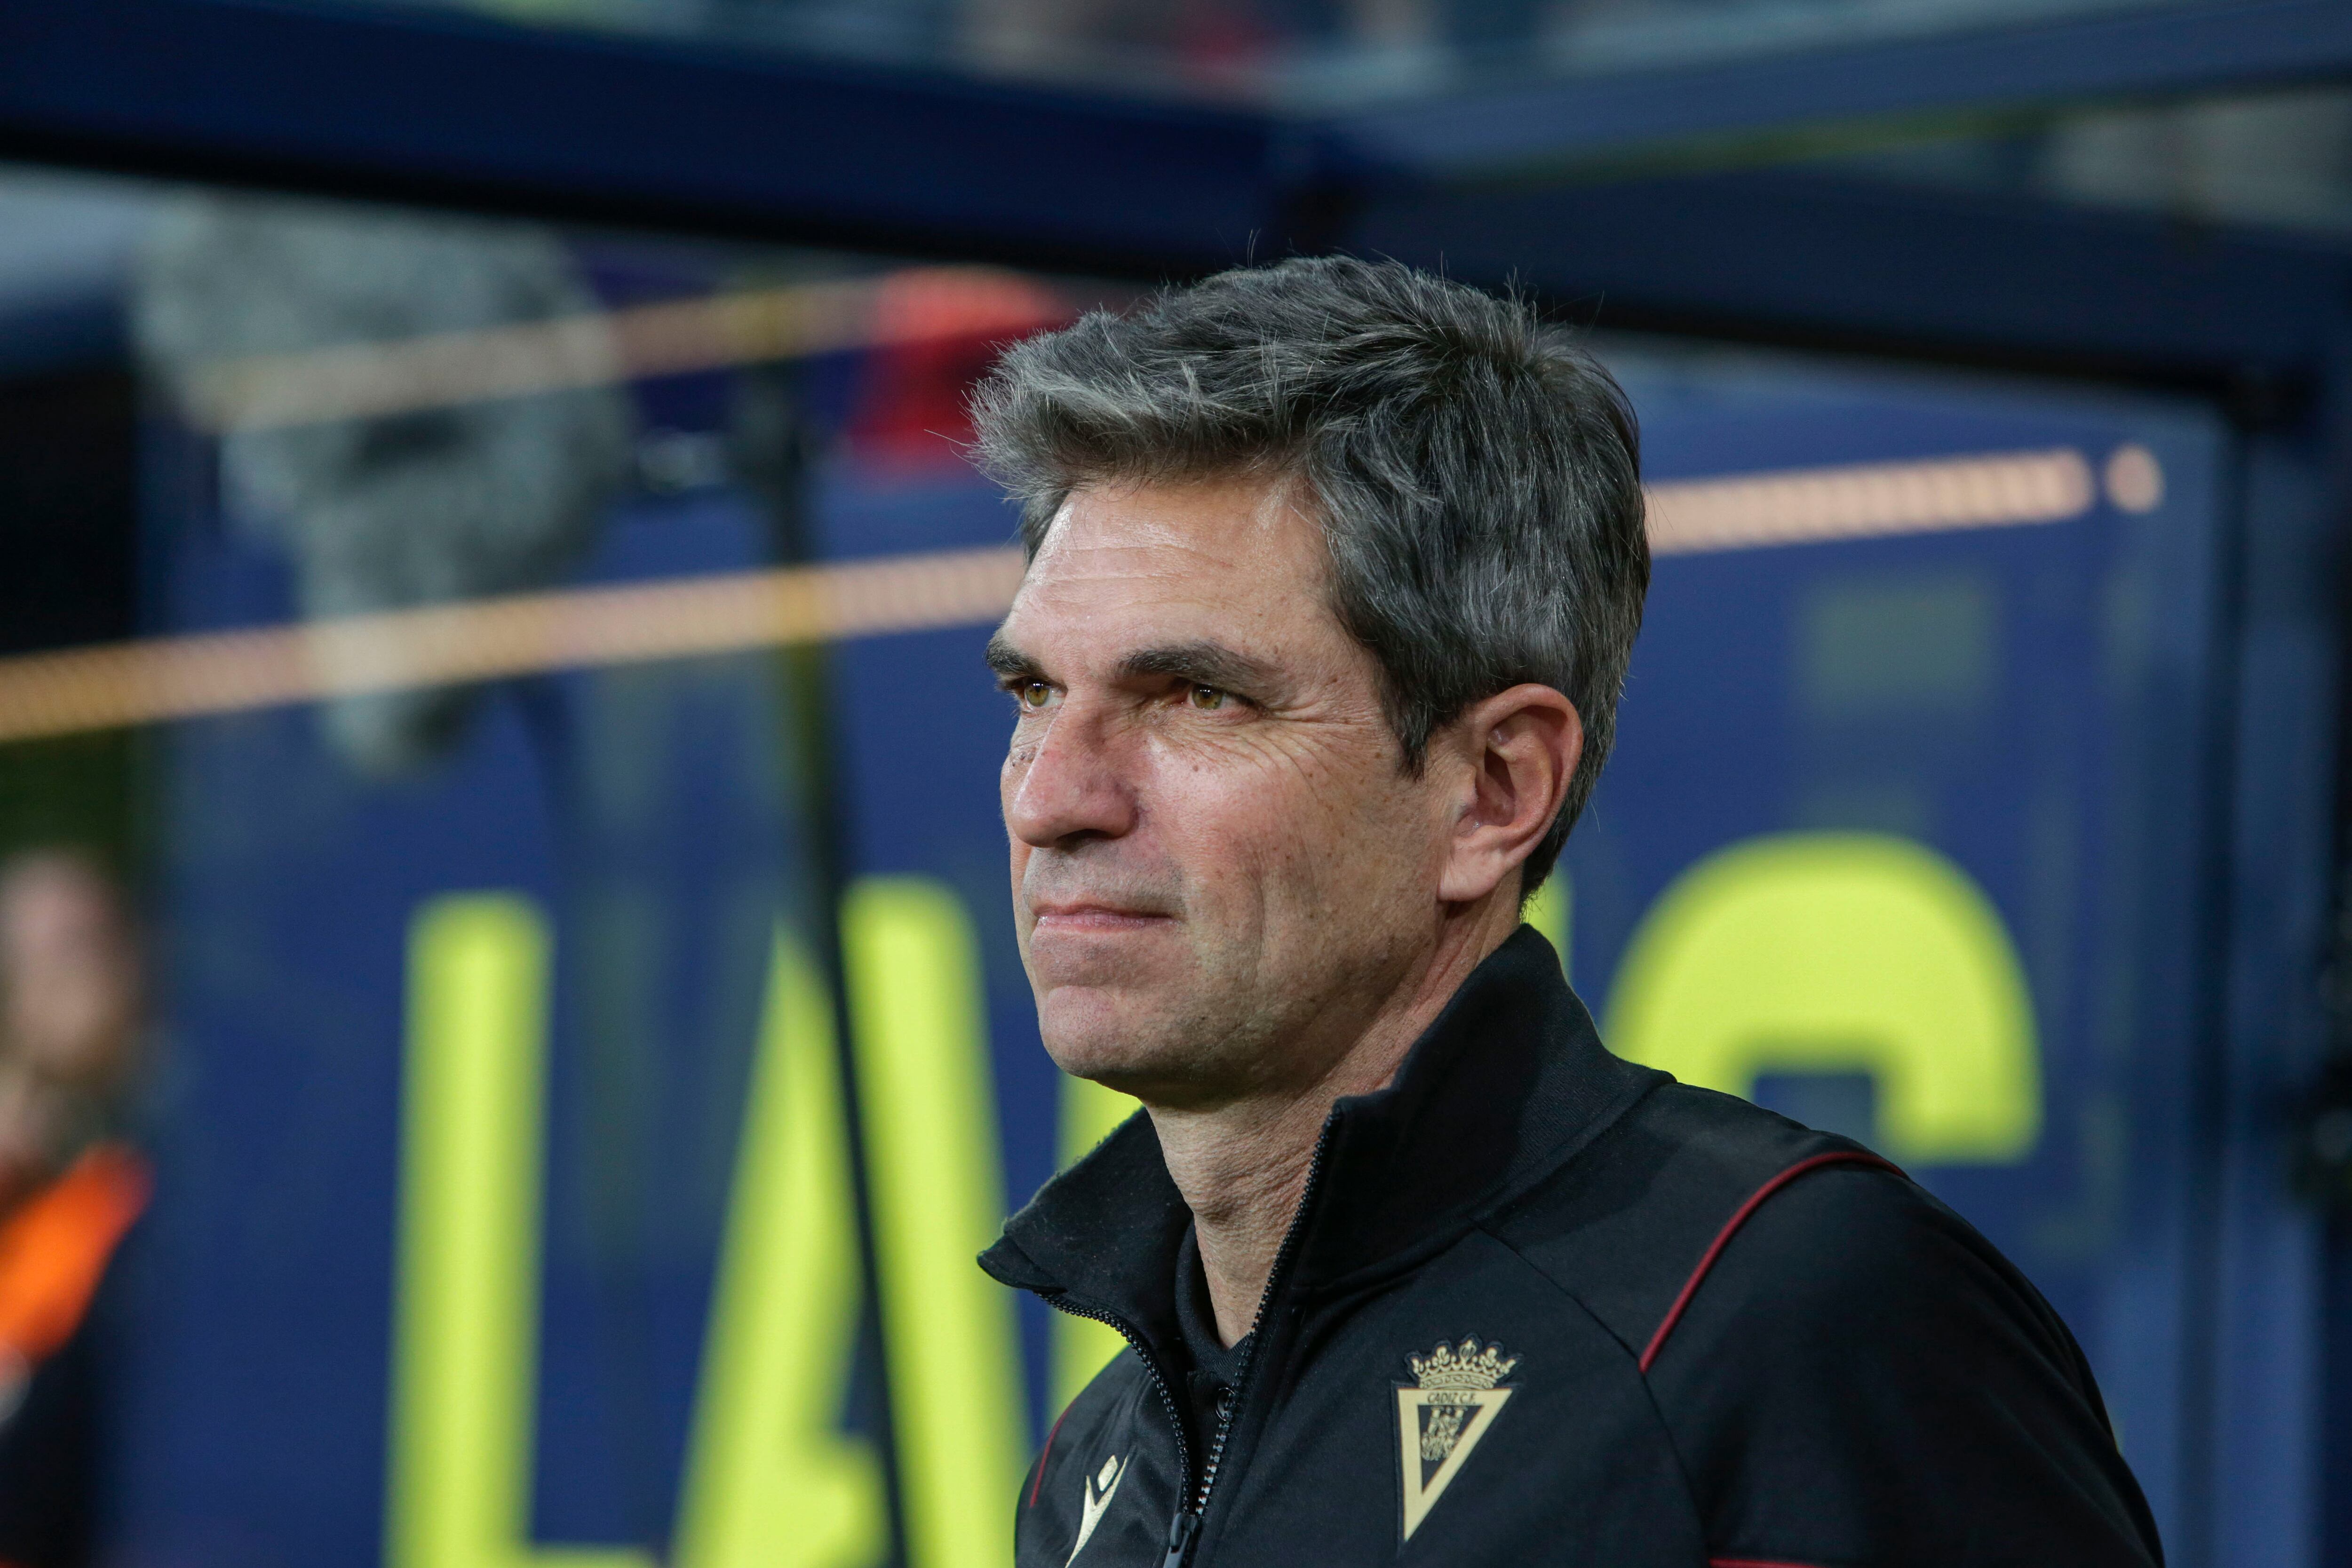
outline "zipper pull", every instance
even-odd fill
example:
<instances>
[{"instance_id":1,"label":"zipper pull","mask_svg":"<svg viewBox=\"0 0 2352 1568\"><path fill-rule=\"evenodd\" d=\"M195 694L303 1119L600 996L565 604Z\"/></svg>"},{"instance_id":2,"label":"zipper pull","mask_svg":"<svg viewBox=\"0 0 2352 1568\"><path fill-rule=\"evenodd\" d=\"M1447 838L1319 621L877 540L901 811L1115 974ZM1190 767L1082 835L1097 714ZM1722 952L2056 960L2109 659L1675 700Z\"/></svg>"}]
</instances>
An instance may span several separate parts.
<instances>
[{"instance_id":1,"label":"zipper pull","mask_svg":"<svg viewBox=\"0 0 2352 1568\"><path fill-rule=\"evenodd\" d=\"M1171 1523L1162 1568L1181 1568L1201 1526L1201 1515L1181 1507Z\"/></svg>"}]
</instances>

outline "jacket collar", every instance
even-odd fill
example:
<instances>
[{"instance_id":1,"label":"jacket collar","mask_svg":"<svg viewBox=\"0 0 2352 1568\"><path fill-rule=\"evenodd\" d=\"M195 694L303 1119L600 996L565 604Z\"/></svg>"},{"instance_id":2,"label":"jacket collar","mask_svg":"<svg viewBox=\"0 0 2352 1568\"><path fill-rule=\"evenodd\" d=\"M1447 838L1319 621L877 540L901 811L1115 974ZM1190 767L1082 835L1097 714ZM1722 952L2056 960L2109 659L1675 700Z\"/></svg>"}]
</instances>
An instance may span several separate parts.
<instances>
[{"instance_id":1,"label":"jacket collar","mask_svg":"<svg viewBox=\"0 0 2352 1568\"><path fill-rule=\"evenodd\" d=\"M1314 1195L1297 1219L1292 1289L1318 1294L1349 1288L1430 1257L1492 1211L1549 1175L1664 1075L1618 1060L1601 1047L1589 1015L1564 981L1557 953L1534 929L1523 926L1474 971L1410 1052L1389 1089L1337 1101L1324 1130ZM1074 1310L1118 1319L1151 1346L1172 1346L1178 1334L1173 1297L1176 1258L1192 1215L1166 1170L1150 1118L1139 1112L1074 1167L1046 1184L980 1261L1000 1282L1054 1297Z\"/></svg>"}]
</instances>

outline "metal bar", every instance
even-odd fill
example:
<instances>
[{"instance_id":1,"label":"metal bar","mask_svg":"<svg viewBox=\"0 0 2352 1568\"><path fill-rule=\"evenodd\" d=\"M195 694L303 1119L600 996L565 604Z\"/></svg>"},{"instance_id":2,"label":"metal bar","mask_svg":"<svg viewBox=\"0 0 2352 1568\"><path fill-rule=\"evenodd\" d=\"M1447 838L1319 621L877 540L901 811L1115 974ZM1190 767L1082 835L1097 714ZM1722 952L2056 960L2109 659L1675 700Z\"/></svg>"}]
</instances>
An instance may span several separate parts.
<instances>
[{"instance_id":1,"label":"metal bar","mask_svg":"<svg viewBox=\"0 0 2352 1568\"><path fill-rule=\"evenodd\" d=\"M1567 76L1524 86L1340 114L1321 129L1341 167L1452 179L1513 170L1643 167L1745 144L1777 152L1792 137L1841 127L2014 115L2069 107L2352 77L2352 7L2333 0L2210 0L2202 4L2151 4L2112 14L1772 53L1697 65Z\"/></svg>"},{"instance_id":2,"label":"metal bar","mask_svg":"<svg viewBox=\"0 0 2352 1568\"><path fill-rule=\"evenodd\" d=\"M639 221L939 254L1159 268L1172 259L1206 264L1240 252L1274 216L1279 200L1264 117L1184 103L1131 101L797 57L570 30L525 28L443 11L269 4L267 0L12 0L0 9L0 155L564 216Z\"/></svg>"},{"instance_id":3,"label":"metal bar","mask_svg":"<svg viewBox=\"0 0 2352 1568\"><path fill-rule=\"evenodd\" d=\"M1347 246L1488 283L1515 279L1579 321L1907 354L1948 354L2070 373L2164 380L2315 373L2326 332L2346 297L2348 258L2339 246L2225 231L2189 233L2165 217L1778 171L1516 190L1399 191L1367 203L1346 235Z\"/></svg>"},{"instance_id":4,"label":"metal bar","mask_svg":"<svg viewBox=\"0 0 2352 1568\"><path fill-rule=\"evenodd\" d=\"M993 334L1011 339L1058 323L1074 312L1065 303L1026 278L975 268L940 268L903 271L887 279L856 279L710 295L621 310L415 338L353 342L217 362L196 367L188 374L188 413L208 433L248 431L409 413L495 398L777 361L850 349L874 349ZM881 309L886 289L905 297L919 291L925 307L887 320Z\"/></svg>"},{"instance_id":5,"label":"metal bar","mask_svg":"<svg viewBox=\"0 0 2352 1568\"><path fill-rule=\"evenodd\" d=\"M14 0L0 10L0 153L564 216L604 216L940 253L1150 270L1212 266L1307 239L1334 188L1543 168L1637 167L1846 127L1992 114L2352 76L2352 10L2335 0L2209 0L2035 25L1937 34L1675 68L1574 76L1317 118L1039 89L798 56L507 25L446 13L299 6L257 0Z\"/></svg>"},{"instance_id":6,"label":"metal bar","mask_svg":"<svg viewBox=\"0 0 2352 1568\"><path fill-rule=\"evenodd\" d=\"M513 595L241 631L180 636L0 659L0 740L23 739L257 709L364 693L985 622L1002 614L1019 583L1023 562L1018 549L998 547L826 565L724 574L629 586Z\"/></svg>"},{"instance_id":7,"label":"metal bar","mask_svg":"<svg viewBox=\"0 0 2352 1568\"><path fill-rule=\"evenodd\" d=\"M187 635L0 659L0 742L219 714L364 693L992 622L1008 609L1024 570L1018 548L988 548L701 577L620 587L541 592L241 631ZM1662 556L1932 531L2055 523L2087 515L2102 496L2126 511L2147 511L2160 501L2164 479L2151 453L2132 446L2109 456L2101 470L2071 447L1784 471L1657 484L1648 489L1652 548Z\"/></svg>"}]
</instances>

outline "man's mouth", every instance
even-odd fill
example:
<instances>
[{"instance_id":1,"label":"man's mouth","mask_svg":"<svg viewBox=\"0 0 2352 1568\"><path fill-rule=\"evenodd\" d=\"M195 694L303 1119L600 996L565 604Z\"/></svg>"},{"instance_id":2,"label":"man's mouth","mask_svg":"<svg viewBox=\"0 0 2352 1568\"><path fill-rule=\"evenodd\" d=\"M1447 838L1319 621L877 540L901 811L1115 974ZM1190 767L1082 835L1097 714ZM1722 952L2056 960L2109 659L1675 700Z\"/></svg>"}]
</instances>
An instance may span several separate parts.
<instances>
[{"instance_id":1,"label":"man's mouth","mask_svg":"<svg viewBox=\"0 0 2352 1568\"><path fill-rule=\"evenodd\" d=\"M1076 933L1092 931L1108 933L1140 930L1165 924L1171 917L1160 911L1128 907L1089 900L1057 900L1034 902L1030 910L1038 928Z\"/></svg>"}]
</instances>

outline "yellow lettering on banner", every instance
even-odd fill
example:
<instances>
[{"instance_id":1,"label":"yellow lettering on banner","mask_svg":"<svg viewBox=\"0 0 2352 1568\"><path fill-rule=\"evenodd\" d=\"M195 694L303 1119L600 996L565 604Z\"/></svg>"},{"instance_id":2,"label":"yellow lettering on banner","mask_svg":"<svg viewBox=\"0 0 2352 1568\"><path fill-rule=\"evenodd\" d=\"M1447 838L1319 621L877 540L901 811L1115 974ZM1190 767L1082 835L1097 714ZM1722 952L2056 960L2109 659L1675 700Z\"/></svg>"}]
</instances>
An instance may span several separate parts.
<instances>
[{"instance_id":1,"label":"yellow lettering on banner","mask_svg":"<svg viewBox=\"0 0 2352 1568\"><path fill-rule=\"evenodd\" d=\"M542 916L520 896L481 894L438 898L418 911L410 938L385 1547L388 1568L653 1568L647 1554L620 1548L532 1547L529 1536L539 1312L549 940Z\"/></svg>"},{"instance_id":2,"label":"yellow lettering on banner","mask_svg":"<svg viewBox=\"0 0 2352 1568\"><path fill-rule=\"evenodd\" d=\"M1052 1318L1050 1395L1055 1410L1064 1409L1127 1344L1122 1335L1108 1324L1057 1310ZM1135 1098L1091 1081L1065 1074L1061 1079L1057 1165L1064 1170L1081 1159L1139 1108Z\"/></svg>"},{"instance_id":3,"label":"yellow lettering on banner","mask_svg":"<svg viewBox=\"0 0 2352 1568\"><path fill-rule=\"evenodd\" d=\"M976 943L963 908L947 887L925 878L876 878L856 883L845 901L843 940L861 1109L908 1568L998 1568L1011 1558L1012 1504L1028 1456L1013 1300L975 1267L974 1257L996 1239L1004 1214L999 1138Z\"/></svg>"},{"instance_id":4,"label":"yellow lettering on banner","mask_svg":"<svg viewBox=\"0 0 2352 1568\"><path fill-rule=\"evenodd\" d=\"M854 1353L860 1286L852 1180L832 1005L807 952L779 932L751 1080L694 1415L675 1551L676 1568L867 1568L887 1553L888 1534L880 1461L870 1444L843 1436L837 1426Z\"/></svg>"},{"instance_id":5,"label":"yellow lettering on banner","mask_svg":"<svg viewBox=\"0 0 2352 1568\"><path fill-rule=\"evenodd\" d=\"M1573 891L1569 868L1559 863L1526 907L1525 921L1544 936L1559 955L1563 973L1572 981Z\"/></svg>"},{"instance_id":6,"label":"yellow lettering on banner","mask_svg":"<svg viewBox=\"0 0 2352 1568\"><path fill-rule=\"evenodd\" d=\"M1946 858L1909 839L1865 834L1793 834L1756 839L1717 852L1682 875L1643 920L1611 988L1608 1038L1617 1052L1705 1087L1748 1096L1760 1071L1869 1071L1878 1083L1878 1143L1892 1159L1926 1164L2009 1163L2027 1157L2041 1133L2043 1094L2032 1010L2021 963L1997 910L1969 876Z\"/></svg>"}]
</instances>

